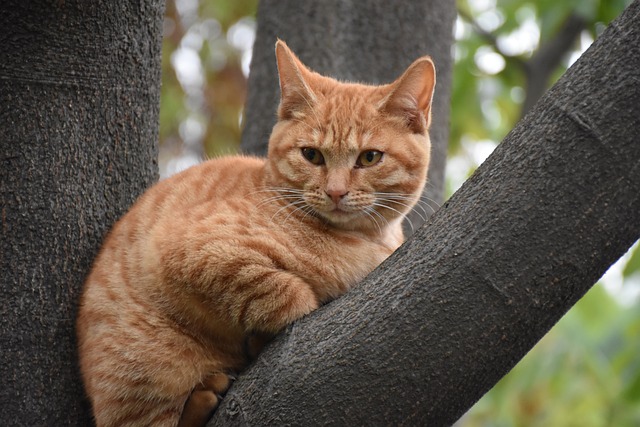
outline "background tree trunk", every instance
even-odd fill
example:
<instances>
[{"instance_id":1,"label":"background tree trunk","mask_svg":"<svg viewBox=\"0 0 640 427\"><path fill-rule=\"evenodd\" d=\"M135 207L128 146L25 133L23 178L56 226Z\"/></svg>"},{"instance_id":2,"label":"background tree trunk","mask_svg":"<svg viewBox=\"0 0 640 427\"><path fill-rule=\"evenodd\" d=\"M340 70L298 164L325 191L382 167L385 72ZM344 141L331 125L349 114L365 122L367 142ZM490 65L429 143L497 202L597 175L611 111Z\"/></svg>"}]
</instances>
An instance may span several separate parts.
<instances>
[{"instance_id":1,"label":"background tree trunk","mask_svg":"<svg viewBox=\"0 0 640 427\"><path fill-rule=\"evenodd\" d=\"M408 242L353 291L289 327L238 380L224 400L209 426L234 425L451 425L523 357L549 329L640 236L640 146L637 141L640 116L640 3L636 1L618 18L510 134L467 183Z\"/></svg>"},{"instance_id":2,"label":"background tree trunk","mask_svg":"<svg viewBox=\"0 0 640 427\"><path fill-rule=\"evenodd\" d=\"M157 177L157 147L160 71L160 47L164 3L160 1L26 1L4 0L0 6L0 264L1 275L0 300L0 403L3 425L30 426L90 425L90 417L78 372L74 328L79 289L107 229Z\"/></svg>"},{"instance_id":3,"label":"background tree trunk","mask_svg":"<svg viewBox=\"0 0 640 427\"><path fill-rule=\"evenodd\" d=\"M424 207L429 214L442 203L444 195L444 175L449 129L449 106L452 66L451 48L453 41L453 25L455 17L455 1L411 0L399 2L384 0L329 0L323 1L261 0L259 4L257 37L254 45L242 142L242 148L248 152L262 155L266 153L267 142L276 118L276 111L279 100L279 89L274 52L276 39L280 38L287 42L304 63L317 72L344 80L381 84L393 81L418 57L430 54L437 67L437 84L434 99L432 128L430 132L432 143L432 158L425 195L432 200L430 207ZM410 218L417 228L422 222L417 212Z\"/></svg>"}]
</instances>

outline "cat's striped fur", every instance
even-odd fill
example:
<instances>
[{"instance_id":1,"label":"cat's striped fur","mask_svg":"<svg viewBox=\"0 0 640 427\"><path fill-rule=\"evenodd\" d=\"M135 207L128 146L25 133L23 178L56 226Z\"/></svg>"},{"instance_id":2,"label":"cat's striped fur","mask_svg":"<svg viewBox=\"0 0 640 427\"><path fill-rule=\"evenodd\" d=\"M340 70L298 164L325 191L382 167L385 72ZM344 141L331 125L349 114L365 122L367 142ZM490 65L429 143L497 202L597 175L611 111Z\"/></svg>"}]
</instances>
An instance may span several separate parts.
<instances>
[{"instance_id":1,"label":"cat's striped fur","mask_svg":"<svg viewBox=\"0 0 640 427\"><path fill-rule=\"evenodd\" d=\"M406 212L418 201L426 179L430 146L427 133L435 75L431 59L418 58L396 82L382 86L341 83L308 70L280 40L275 46L282 94L278 121L270 138L268 159L232 156L208 161L165 180L152 187L113 228L104 243L84 286L77 324L81 372L98 426L187 426L204 424L230 382L227 374L241 370L248 364L247 343L254 337L268 336L351 288L394 251L402 242L401 220Z\"/></svg>"}]
</instances>

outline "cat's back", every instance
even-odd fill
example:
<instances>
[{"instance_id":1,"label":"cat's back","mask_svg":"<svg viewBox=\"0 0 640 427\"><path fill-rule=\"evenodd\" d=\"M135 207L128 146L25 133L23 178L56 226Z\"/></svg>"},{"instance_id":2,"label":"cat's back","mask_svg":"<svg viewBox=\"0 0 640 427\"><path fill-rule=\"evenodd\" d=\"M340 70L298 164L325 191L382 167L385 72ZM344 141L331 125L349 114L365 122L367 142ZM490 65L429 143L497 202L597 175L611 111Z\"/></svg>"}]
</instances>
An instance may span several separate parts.
<instances>
[{"instance_id":1,"label":"cat's back","mask_svg":"<svg viewBox=\"0 0 640 427\"><path fill-rule=\"evenodd\" d=\"M146 192L126 216L140 215L151 220L159 218L163 215L171 215L175 220L179 220L175 213L188 214L204 204L210 204L227 201L231 201L242 194L250 193L261 184L264 160L259 158L240 156L228 156L207 161L183 171L160 182ZM221 206L217 204L215 210L219 210Z\"/></svg>"},{"instance_id":2,"label":"cat's back","mask_svg":"<svg viewBox=\"0 0 640 427\"><path fill-rule=\"evenodd\" d=\"M152 257L158 238L177 234L176 230L190 227L203 218L212 215L238 214L239 204L260 185L264 160L259 158L239 156L228 156L207 161L183 171L159 182L146 191L131 208L113 227L106 238L85 284L85 294L89 293L88 289L93 286L100 285L112 288L126 285L129 278L145 276L140 269L144 264L144 258ZM84 295L83 300L91 297Z\"/></svg>"},{"instance_id":3,"label":"cat's back","mask_svg":"<svg viewBox=\"0 0 640 427\"><path fill-rule=\"evenodd\" d=\"M192 221L195 216L211 214L223 210L236 199L242 199L241 195L252 193L254 188L260 185L261 171L264 165L264 159L240 156L228 156L207 161L183 171L159 182L144 193L123 218L118 221L105 241L102 251L107 251L115 245L125 245L135 244L138 240L148 238L148 233L159 223L168 223L177 228L185 221Z\"/></svg>"}]
</instances>

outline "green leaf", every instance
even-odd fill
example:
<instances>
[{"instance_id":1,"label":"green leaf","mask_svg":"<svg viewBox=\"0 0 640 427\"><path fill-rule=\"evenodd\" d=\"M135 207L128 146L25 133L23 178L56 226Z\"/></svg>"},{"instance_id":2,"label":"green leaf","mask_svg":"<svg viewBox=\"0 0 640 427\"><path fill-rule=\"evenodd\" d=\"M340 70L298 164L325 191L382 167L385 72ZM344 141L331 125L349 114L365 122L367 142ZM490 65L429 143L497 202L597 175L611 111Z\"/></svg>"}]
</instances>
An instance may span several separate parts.
<instances>
[{"instance_id":1,"label":"green leaf","mask_svg":"<svg viewBox=\"0 0 640 427\"><path fill-rule=\"evenodd\" d=\"M623 394L624 399L630 402L635 402L640 403L640 372L638 372L634 379L628 386L625 390Z\"/></svg>"},{"instance_id":2,"label":"green leaf","mask_svg":"<svg viewBox=\"0 0 640 427\"><path fill-rule=\"evenodd\" d=\"M635 273L640 272L640 244L636 243L635 247L631 250L633 251L631 257L625 266L622 273L625 279Z\"/></svg>"}]
</instances>

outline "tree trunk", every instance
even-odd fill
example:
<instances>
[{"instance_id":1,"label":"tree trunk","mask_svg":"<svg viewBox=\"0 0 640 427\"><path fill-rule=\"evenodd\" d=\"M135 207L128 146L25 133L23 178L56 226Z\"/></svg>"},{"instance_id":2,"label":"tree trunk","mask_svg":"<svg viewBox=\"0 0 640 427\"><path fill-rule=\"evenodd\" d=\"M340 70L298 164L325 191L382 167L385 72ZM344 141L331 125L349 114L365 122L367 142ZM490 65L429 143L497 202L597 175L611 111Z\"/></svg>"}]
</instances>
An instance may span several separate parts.
<instances>
[{"instance_id":1,"label":"tree trunk","mask_svg":"<svg viewBox=\"0 0 640 427\"><path fill-rule=\"evenodd\" d=\"M456 4L452 1L443 2L435 0L410 0L399 2L384 0L328 0L324 1L274 0L261 0L259 4L257 37L254 45L242 146L246 152L262 155L266 154L267 142L272 128L275 123L279 92L274 49L277 37L283 39L306 65L318 72L343 80L367 82L377 84L390 82L396 79L413 60L424 55L431 55L437 67L437 82L433 105L433 119L430 133L432 142L432 158L425 195L430 201L424 208L429 215L442 203L444 195L444 175L449 129L449 109L452 63L451 51ZM423 213L419 208L410 218L416 228L422 223Z\"/></svg>"},{"instance_id":2,"label":"tree trunk","mask_svg":"<svg viewBox=\"0 0 640 427\"><path fill-rule=\"evenodd\" d=\"M74 329L77 299L82 283L106 230L157 177L157 143L160 72L160 45L164 5L162 1L28 1L4 0L0 8L0 266L2 272L0 292L0 404L3 425L32 426L89 425L91 420L78 372Z\"/></svg>"},{"instance_id":3,"label":"tree trunk","mask_svg":"<svg viewBox=\"0 0 640 427\"><path fill-rule=\"evenodd\" d=\"M451 425L522 358L599 277L640 237L640 84L640 1L635 1L602 35L519 124L466 184L404 245L353 291L289 327L235 383L209 425Z\"/></svg>"}]
</instances>

